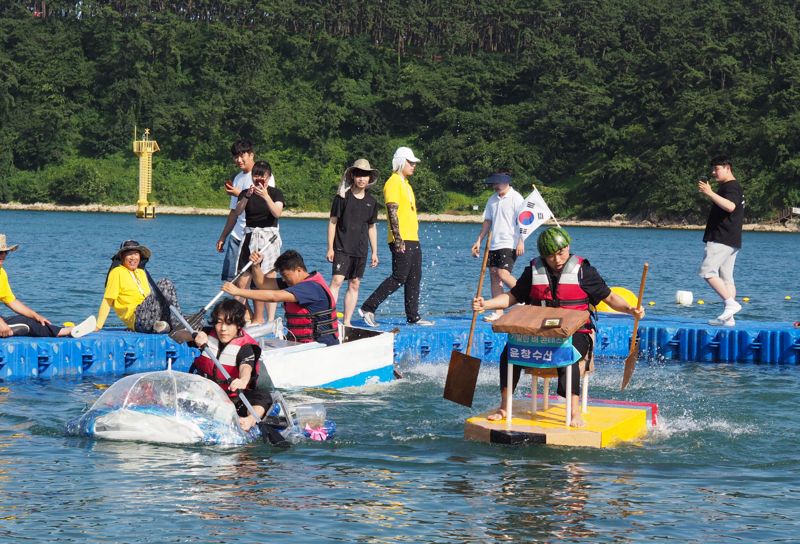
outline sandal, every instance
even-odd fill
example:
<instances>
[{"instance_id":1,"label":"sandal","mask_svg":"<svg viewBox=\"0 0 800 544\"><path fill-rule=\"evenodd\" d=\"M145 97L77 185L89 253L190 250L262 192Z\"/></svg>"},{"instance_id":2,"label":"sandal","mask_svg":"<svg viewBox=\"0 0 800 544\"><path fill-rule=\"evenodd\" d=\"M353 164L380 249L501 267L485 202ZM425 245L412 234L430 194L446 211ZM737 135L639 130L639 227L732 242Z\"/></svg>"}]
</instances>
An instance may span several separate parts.
<instances>
[{"instance_id":1,"label":"sandal","mask_svg":"<svg viewBox=\"0 0 800 544\"><path fill-rule=\"evenodd\" d=\"M504 409L498 409L495 413L491 414L486 417L487 420L492 421L498 421L506 418L506 410Z\"/></svg>"}]
</instances>

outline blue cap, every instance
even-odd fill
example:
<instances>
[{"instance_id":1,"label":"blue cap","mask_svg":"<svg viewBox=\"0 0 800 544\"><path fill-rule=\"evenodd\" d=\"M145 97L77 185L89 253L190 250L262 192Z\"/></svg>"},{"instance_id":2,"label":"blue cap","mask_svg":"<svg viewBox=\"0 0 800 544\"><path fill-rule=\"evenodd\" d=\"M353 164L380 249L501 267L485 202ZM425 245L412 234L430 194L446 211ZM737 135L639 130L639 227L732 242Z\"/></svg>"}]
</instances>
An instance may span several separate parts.
<instances>
[{"instance_id":1,"label":"blue cap","mask_svg":"<svg viewBox=\"0 0 800 544\"><path fill-rule=\"evenodd\" d=\"M484 184L511 184L512 180L511 176L505 173L495 173L485 179Z\"/></svg>"}]
</instances>

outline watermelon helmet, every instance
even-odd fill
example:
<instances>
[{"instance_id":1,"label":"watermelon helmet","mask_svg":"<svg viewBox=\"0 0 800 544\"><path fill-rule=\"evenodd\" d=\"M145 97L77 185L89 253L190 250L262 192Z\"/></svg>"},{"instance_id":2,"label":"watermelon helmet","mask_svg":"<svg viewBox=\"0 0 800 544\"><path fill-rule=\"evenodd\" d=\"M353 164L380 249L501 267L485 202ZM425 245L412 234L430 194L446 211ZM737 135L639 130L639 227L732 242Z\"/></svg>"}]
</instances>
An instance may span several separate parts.
<instances>
[{"instance_id":1,"label":"watermelon helmet","mask_svg":"<svg viewBox=\"0 0 800 544\"><path fill-rule=\"evenodd\" d=\"M560 250L570 245L571 239L566 230L560 227L551 227L540 234L537 243L539 254L543 257L552 255L556 253Z\"/></svg>"}]
</instances>

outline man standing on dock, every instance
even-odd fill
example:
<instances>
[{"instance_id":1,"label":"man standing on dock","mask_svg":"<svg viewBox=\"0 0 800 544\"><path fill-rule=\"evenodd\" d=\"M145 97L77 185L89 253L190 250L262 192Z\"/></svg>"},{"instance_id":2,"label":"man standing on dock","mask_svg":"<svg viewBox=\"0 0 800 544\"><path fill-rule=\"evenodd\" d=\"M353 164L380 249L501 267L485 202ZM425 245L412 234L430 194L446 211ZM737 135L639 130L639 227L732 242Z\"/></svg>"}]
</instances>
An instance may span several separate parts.
<instances>
[{"instance_id":1,"label":"man standing on dock","mask_svg":"<svg viewBox=\"0 0 800 544\"><path fill-rule=\"evenodd\" d=\"M741 310L741 305L735 301L736 291L733 275L735 260L741 246L743 219L744 198L742 189L732 172L732 162L728 156L718 156L711 160L711 176L718 182L718 189L715 193L707 179L701 178L698 182L698 190L712 201L703 240L705 244L705 256L698 273L714 290L724 302L724 310L717 318L709 321L710 325L735 326L734 315Z\"/></svg>"},{"instance_id":2,"label":"man standing on dock","mask_svg":"<svg viewBox=\"0 0 800 544\"><path fill-rule=\"evenodd\" d=\"M414 192L408 180L414 173L417 165L420 161L408 147L398 147L392 159L393 172L384 185L384 199L387 210L389 248L392 256L392 274L384 280L362 305L359 311L368 326L376 328L377 324L374 314L380 304L400 287L404 286L406 319L409 324L432 325L431 321L422 319L418 312L422 265L422 256L418 233L418 220Z\"/></svg>"}]
</instances>

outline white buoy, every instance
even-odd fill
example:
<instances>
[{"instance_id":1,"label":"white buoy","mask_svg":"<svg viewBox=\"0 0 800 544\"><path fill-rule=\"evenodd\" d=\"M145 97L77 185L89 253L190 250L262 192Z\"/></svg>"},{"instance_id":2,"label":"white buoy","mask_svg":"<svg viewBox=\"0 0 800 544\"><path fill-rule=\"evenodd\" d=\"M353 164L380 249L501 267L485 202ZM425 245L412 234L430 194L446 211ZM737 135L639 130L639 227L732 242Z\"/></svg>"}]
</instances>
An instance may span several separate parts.
<instances>
[{"instance_id":1,"label":"white buoy","mask_svg":"<svg viewBox=\"0 0 800 544\"><path fill-rule=\"evenodd\" d=\"M693 295L691 291L678 290L675 295L676 303L680 305L687 306L691 306L693 301Z\"/></svg>"}]
</instances>

